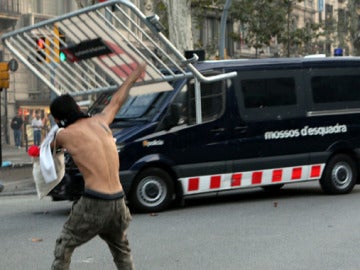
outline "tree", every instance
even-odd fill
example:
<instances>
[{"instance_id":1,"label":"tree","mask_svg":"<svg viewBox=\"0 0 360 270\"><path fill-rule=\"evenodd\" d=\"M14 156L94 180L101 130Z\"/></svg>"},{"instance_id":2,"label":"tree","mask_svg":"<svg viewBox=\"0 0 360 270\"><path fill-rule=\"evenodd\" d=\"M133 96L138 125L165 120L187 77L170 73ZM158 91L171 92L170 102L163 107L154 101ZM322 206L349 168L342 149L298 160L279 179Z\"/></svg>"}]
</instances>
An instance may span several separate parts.
<instances>
[{"instance_id":1,"label":"tree","mask_svg":"<svg viewBox=\"0 0 360 270\"><path fill-rule=\"evenodd\" d=\"M237 0L233 2L232 11L232 17L240 22L244 31L245 35L241 37L249 47L255 48L257 56L257 51L265 46L269 46L271 40L275 38L282 45L287 56L296 55L306 53L306 50L314 51L316 46L312 46L320 34L320 25L312 22L307 22L305 26L301 28L297 28L297 24L293 22L292 15L296 4L304 1L302 0L255 0L251 1L247 0ZM240 34L233 33L234 39L239 39Z\"/></svg>"},{"instance_id":2,"label":"tree","mask_svg":"<svg viewBox=\"0 0 360 270\"><path fill-rule=\"evenodd\" d=\"M242 37L248 46L255 48L257 56L257 51L265 46L269 46L272 38L279 36L285 31L286 15L286 10L284 4L284 0L254 0L250 1L246 0L238 0L233 2L231 15L232 14L233 19L239 20L242 26L245 31L246 35ZM240 37L236 33L233 37Z\"/></svg>"},{"instance_id":3,"label":"tree","mask_svg":"<svg viewBox=\"0 0 360 270\"><path fill-rule=\"evenodd\" d=\"M360 13L360 0L354 0L352 1L348 1L349 19L350 17L349 28L351 42L353 46L353 54L356 55L360 55L360 29L359 25Z\"/></svg>"},{"instance_id":4,"label":"tree","mask_svg":"<svg viewBox=\"0 0 360 270\"><path fill-rule=\"evenodd\" d=\"M312 54L317 53L319 45L319 39L323 34L321 30L322 25L309 21L305 22L304 27L299 28L297 22L293 20L293 12L296 4L304 1L302 0L283 0L283 6L286 12L285 16L286 20L286 31L282 34L277 37L279 42L283 44L285 53L288 58L293 55L297 55Z\"/></svg>"},{"instance_id":5,"label":"tree","mask_svg":"<svg viewBox=\"0 0 360 270\"><path fill-rule=\"evenodd\" d=\"M179 51L192 50L193 48L193 40L191 14L191 0L175 0L177 1L169 0L162 0L167 9L168 17L169 24L168 22L169 39Z\"/></svg>"}]
</instances>

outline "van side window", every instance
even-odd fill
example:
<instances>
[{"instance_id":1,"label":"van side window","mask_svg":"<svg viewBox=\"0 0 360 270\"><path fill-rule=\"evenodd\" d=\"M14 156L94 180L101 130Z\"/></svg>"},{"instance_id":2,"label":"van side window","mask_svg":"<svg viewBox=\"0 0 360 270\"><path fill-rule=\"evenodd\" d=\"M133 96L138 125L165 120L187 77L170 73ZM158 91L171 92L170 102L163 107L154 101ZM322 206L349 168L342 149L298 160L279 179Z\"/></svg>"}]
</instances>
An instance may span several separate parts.
<instances>
[{"instance_id":1,"label":"van side window","mask_svg":"<svg viewBox=\"0 0 360 270\"><path fill-rule=\"evenodd\" d=\"M223 81L219 81L211 83L201 83L201 96L202 116L203 122L211 121L219 118L223 111L224 104ZM188 119L189 124L194 124L196 121L196 112L195 89L195 85L193 81L191 81L189 86L188 97L189 106Z\"/></svg>"},{"instance_id":2,"label":"van side window","mask_svg":"<svg viewBox=\"0 0 360 270\"><path fill-rule=\"evenodd\" d=\"M336 103L341 102L360 101L360 77L356 75L343 75L341 76L317 76L311 78L311 82L313 101L315 103Z\"/></svg>"},{"instance_id":3,"label":"van side window","mask_svg":"<svg viewBox=\"0 0 360 270\"><path fill-rule=\"evenodd\" d=\"M201 94L201 98L202 118L203 122L211 121L217 119L224 111L225 93L222 80L217 82L209 83L201 83L200 90ZM196 109L195 90L195 86L194 81L192 78L182 89L179 93L175 99L173 103L182 104L182 107L179 124L187 123L187 124L191 125L196 123Z\"/></svg>"},{"instance_id":4,"label":"van side window","mask_svg":"<svg viewBox=\"0 0 360 270\"><path fill-rule=\"evenodd\" d=\"M241 85L244 98L244 102L245 108L251 108L268 107L290 105L296 104L295 82L293 78L270 78L268 79L259 79L241 80Z\"/></svg>"},{"instance_id":5,"label":"van side window","mask_svg":"<svg viewBox=\"0 0 360 270\"><path fill-rule=\"evenodd\" d=\"M302 100L302 96L299 91L302 77L302 72L298 70L289 70L285 75L283 70L269 70L266 74L249 71L239 71L237 79L234 79L236 92L235 92L241 118L246 121L280 120L298 116L301 112Z\"/></svg>"}]
</instances>

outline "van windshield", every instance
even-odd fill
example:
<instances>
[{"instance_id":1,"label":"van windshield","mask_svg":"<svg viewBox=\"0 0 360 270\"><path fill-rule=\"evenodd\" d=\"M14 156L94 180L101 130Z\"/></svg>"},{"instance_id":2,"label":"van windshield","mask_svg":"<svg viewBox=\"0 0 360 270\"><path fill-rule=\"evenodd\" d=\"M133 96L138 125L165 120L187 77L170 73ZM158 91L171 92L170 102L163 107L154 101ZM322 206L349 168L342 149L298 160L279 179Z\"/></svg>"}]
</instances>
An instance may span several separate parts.
<instances>
[{"instance_id":1,"label":"van windshield","mask_svg":"<svg viewBox=\"0 0 360 270\"><path fill-rule=\"evenodd\" d=\"M151 106L153 106L154 102L157 98L159 95L159 93L151 93L153 94L149 94L137 96L129 96L129 97L126 102L121 108L117 114L115 118L118 119L138 118L144 116Z\"/></svg>"},{"instance_id":2,"label":"van windshield","mask_svg":"<svg viewBox=\"0 0 360 270\"><path fill-rule=\"evenodd\" d=\"M144 95L134 96L130 96L124 104L116 115L114 121L128 120L133 119L145 120L153 116L158 110L159 105L161 104L161 100L169 93L167 92L160 92L156 93L152 93ZM104 107L110 102L113 93L102 93L99 97L95 102L88 112L91 115L101 112Z\"/></svg>"}]
</instances>

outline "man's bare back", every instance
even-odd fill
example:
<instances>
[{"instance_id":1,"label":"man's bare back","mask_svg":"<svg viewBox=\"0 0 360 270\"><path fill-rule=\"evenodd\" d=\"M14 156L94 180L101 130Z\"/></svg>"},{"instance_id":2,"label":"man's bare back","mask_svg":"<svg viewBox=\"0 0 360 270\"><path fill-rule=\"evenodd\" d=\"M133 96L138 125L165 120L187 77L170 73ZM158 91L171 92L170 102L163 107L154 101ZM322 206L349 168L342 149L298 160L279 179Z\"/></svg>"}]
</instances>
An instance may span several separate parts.
<instances>
[{"instance_id":1,"label":"man's bare back","mask_svg":"<svg viewBox=\"0 0 360 270\"><path fill-rule=\"evenodd\" d=\"M119 178L119 158L115 142L109 126L122 105L126 101L131 87L136 80L142 75L145 70L145 64L140 64L129 76L114 94L109 104L104 108L102 112L89 118L83 118L68 126L57 135L57 144L68 151L72 156L75 163L78 167L83 176L85 184L85 188L95 191L107 194L114 194L123 190ZM55 116L55 121L59 120Z\"/></svg>"},{"instance_id":2,"label":"man's bare back","mask_svg":"<svg viewBox=\"0 0 360 270\"><path fill-rule=\"evenodd\" d=\"M122 188L119 177L119 159L114 139L108 126L100 117L96 115L90 118L85 118L77 121L75 125L71 125L69 126L58 134L57 140L60 145L70 153L73 159L83 176L85 184L85 188L103 193L110 194L116 193L122 191Z\"/></svg>"}]
</instances>

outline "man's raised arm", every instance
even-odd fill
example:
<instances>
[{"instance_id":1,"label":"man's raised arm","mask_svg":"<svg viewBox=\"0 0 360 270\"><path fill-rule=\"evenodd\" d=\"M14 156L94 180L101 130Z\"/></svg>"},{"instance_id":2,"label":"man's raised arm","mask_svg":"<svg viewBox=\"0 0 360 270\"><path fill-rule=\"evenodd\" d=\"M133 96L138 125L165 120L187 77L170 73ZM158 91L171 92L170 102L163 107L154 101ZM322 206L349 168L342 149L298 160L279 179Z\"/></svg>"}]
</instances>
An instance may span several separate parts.
<instances>
[{"instance_id":1,"label":"man's raised arm","mask_svg":"<svg viewBox=\"0 0 360 270\"><path fill-rule=\"evenodd\" d=\"M109 104L105 107L101 113L101 117L109 124L112 122L116 114L127 99L129 94L130 89L140 76L144 73L146 65L144 63L140 63L134 70L127 78L119 88L113 95Z\"/></svg>"}]
</instances>

